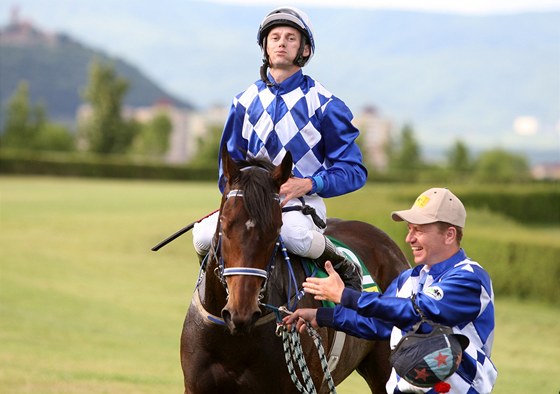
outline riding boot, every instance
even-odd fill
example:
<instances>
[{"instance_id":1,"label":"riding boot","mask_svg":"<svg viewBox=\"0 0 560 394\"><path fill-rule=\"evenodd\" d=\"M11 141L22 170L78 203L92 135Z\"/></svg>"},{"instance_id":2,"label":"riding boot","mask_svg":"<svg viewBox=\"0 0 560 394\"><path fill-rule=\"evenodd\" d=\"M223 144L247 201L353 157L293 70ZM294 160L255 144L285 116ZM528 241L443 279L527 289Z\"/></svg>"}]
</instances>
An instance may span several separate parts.
<instances>
[{"instance_id":1,"label":"riding boot","mask_svg":"<svg viewBox=\"0 0 560 394\"><path fill-rule=\"evenodd\" d=\"M339 274L345 285L347 287L354 289L358 291L362 291L362 274L361 267L352 261L348 260L336 247L329 238L325 237L325 248L322 254L315 261L324 268L325 263L327 260L331 262L335 271Z\"/></svg>"}]
</instances>

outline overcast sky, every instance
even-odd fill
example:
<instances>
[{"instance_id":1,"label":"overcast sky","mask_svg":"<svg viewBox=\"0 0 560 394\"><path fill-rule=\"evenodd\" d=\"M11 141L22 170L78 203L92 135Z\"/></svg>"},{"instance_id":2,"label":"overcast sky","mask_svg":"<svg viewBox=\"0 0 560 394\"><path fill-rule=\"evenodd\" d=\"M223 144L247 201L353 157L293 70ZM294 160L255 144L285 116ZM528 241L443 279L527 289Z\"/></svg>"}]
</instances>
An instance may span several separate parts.
<instances>
[{"instance_id":1,"label":"overcast sky","mask_svg":"<svg viewBox=\"0 0 560 394\"><path fill-rule=\"evenodd\" d=\"M507 13L526 11L539 11L560 10L560 0L475 0L461 1L439 0L324 0L304 0L290 1L256 0L217 0L218 2L227 3L253 5L257 5L270 4L271 6L286 5L290 4L301 7L309 6L324 7L345 7L398 9L461 13L470 14Z\"/></svg>"}]
</instances>

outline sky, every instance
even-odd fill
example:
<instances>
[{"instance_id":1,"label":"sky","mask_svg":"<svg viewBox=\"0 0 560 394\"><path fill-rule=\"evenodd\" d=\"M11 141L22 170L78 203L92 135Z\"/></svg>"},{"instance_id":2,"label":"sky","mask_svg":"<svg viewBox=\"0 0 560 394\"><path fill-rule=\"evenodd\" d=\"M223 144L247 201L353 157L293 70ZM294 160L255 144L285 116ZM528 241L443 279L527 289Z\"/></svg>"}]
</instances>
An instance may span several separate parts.
<instances>
[{"instance_id":1,"label":"sky","mask_svg":"<svg viewBox=\"0 0 560 394\"><path fill-rule=\"evenodd\" d=\"M198 96L195 101L187 94L189 87L185 72L178 59L171 59L161 56L161 52L180 53L187 51L185 44L188 38L196 41L196 36L188 35L183 16L192 0L163 0L158 2L153 0L78 0L0 0L0 26L5 26L10 19L12 9L17 6L22 18L36 23L43 31L67 33L87 45L123 59L137 66L149 77L169 92L203 106L218 102L226 104L237 91L220 88L221 102L212 97L205 102ZM402 10L470 15L508 14L526 12L560 11L560 0L471 0L462 2L445 0L256 0L214 0L203 2L244 5L270 9L278 6L291 5L304 9L326 7ZM244 81L253 79L253 69L248 70L249 76L237 76ZM261 56L255 43L251 47L254 57ZM248 40L254 40L256 27L251 27ZM523 123L522 128L529 134L532 130L529 123ZM218 49L224 44L217 38L214 46ZM235 89L245 85L238 83Z\"/></svg>"},{"instance_id":2,"label":"sky","mask_svg":"<svg viewBox=\"0 0 560 394\"><path fill-rule=\"evenodd\" d=\"M343 7L362 8L393 9L422 11L445 12L468 14L509 13L527 11L539 11L560 10L560 0L475 0L461 1L439 0L324 0L314 0L288 1L282 2L267 0L216 0L221 3L254 5L271 4L272 6L279 5L296 4L301 7L307 6L320 7Z\"/></svg>"}]
</instances>

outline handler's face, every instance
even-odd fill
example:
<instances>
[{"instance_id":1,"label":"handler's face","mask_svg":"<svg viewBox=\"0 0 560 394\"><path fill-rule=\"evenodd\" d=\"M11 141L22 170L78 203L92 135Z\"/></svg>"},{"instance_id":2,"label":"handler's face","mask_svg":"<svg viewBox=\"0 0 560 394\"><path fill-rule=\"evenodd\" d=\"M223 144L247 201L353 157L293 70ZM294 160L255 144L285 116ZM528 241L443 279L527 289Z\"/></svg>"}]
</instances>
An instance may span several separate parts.
<instances>
[{"instance_id":1,"label":"handler's face","mask_svg":"<svg viewBox=\"0 0 560 394\"><path fill-rule=\"evenodd\" d=\"M436 223L420 225L408 223L408 233L406 237L406 242L410 244L414 258L415 264L425 264L430 266L440 262L448 258L453 254L450 248L447 235L445 231L442 232Z\"/></svg>"}]
</instances>

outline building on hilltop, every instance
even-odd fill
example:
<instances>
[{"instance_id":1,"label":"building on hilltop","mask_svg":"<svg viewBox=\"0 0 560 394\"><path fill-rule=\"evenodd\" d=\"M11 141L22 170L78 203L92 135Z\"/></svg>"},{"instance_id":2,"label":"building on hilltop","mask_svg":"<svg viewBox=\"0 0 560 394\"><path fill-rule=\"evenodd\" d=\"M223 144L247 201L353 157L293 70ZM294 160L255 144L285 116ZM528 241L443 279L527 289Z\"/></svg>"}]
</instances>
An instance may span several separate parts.
<instances>
[{"instance_id":1,"label":"building on hilltop","mask_svg":"<svg viewBox=\"0 0 560 394\"><path fill-rule=\"evenodd\" d=\"M63 37L56 34L44 32L36 28L30 20L20 18L19 8L15 5L12 9L9 23L6 27L0 28L0 45L29 46L40 44L45 44L51 46L57 45L62 38Z\"/></svg>"}]
</instances>

